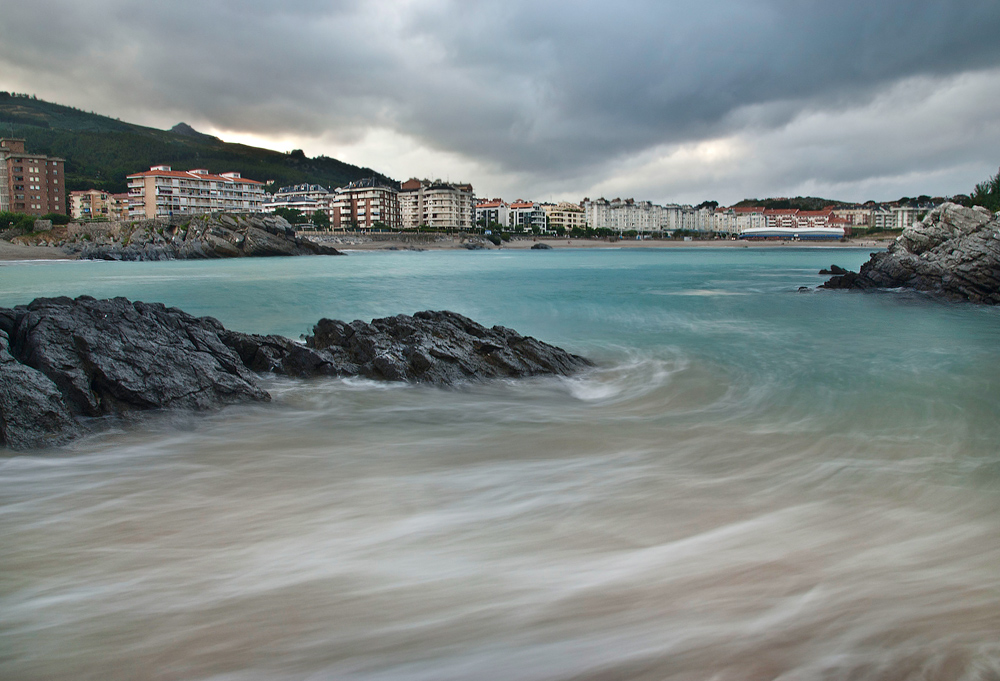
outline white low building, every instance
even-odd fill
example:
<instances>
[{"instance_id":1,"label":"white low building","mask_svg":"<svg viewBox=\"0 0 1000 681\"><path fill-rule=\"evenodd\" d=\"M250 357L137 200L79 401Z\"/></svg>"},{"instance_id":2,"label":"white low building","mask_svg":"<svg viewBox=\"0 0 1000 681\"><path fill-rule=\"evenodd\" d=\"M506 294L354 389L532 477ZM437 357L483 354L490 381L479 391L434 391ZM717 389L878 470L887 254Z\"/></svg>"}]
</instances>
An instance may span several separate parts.
<instances>
[{"instance_id":1,"label":"white low building","mask_svg":"<svg viewBox=\"0 0 1000 681\"><path fill-rule=\"evenodd\" d=\"M509 225L509 205L501 199L494 199L487 201L481 201L476 203L475 210L475 225L489 229L493 225L498 225L502 228L506 229Z\"/></svg>"},{"instance_id":2,"label":"white low building","mask_svg":"<svg viewBox=\"0 0 1000 681\"><path fill-rule=\"evenodd\" d=\"M508 217L508 224L512 231L523 232L544 233L546 228L546 216L545 212L538 203L519 199L509 204Z\"/></svg>"},{"instance_id":3,"label":"white low building","mask_svg":"<svg viewBox=\"0 0 1000 681\"><path fill-rule=\"evenodd\" d=\"M331 196L329 190L317 184L299 184L280 188L263 204L262 211L268 213L273 213L279 208L300 210L306 216L310 215L318 209L322 209L326 200Z\"/></svg>"}]
</instances>

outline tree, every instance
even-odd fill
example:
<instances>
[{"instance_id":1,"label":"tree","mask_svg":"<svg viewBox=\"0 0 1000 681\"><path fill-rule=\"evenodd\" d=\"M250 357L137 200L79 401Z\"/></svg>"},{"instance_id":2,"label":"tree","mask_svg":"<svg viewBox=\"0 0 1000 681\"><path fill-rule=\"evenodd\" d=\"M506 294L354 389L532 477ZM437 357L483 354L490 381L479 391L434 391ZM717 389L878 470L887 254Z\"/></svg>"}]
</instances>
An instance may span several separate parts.
<instances>
[{"instance_id":1,"label":"tree","mask_svg":"<svg viewBox=\"0 0 1000 681\"><path fill-rule=\"evenodd\" d=\"M306 221L305 217L301 211L293 208L279 207L273 212L278 216L283 218L291 224L298 224Z\"/></svg>"},{"instance_id":2,"label":"tree","mask_svg":"<svg viewBox=\"0 0 1000 681\"><path fill-rule=\"evenodd\" d=\"M327 213L321 209L317 209L311 216L311 222L318 230L328 231L330 227L330 219Z\"/></svg>"},{"instance_id":3,"label":"tree","mask_svg":"<svg viewBox=\"0 0 1000 681\"><path fill-rule=\"evenodd\" d=\"M1000 211L1000 170L997 175L977 184L970 197L971 205L979 205L984 207L993 212Z\"/></svg>"}]
</instances>

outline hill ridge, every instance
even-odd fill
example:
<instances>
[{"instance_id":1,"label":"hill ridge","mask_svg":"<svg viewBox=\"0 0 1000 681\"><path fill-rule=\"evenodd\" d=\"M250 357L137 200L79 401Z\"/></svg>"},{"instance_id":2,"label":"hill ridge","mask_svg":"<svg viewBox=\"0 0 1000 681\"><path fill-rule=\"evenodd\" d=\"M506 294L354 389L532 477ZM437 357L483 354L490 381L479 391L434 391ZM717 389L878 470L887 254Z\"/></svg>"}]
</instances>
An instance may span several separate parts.
<instances>
[{"instance_id":1,"label":"hill ridge","mask_svg":"<svg viewBox=\"0 0 1000 681\"><path fill-rule=\"evenodd\" d=\"M38 153L65 159L66 191L95 188L117 193L127 191L126 175L148 170L151 166L164 164L179 168L205 168L214 173L233 171L252 179L273 183L274 187L298 184L318 184L331 189L359 179L374 176L398 186L394 180L371 169L353 165L322 155L309 159L300 149L287 153L230 142L199 132L182 121L168 131L144 126L24 95L0 92L0 136L24 137L29 153Z\"/></svg>"}]
</instances>

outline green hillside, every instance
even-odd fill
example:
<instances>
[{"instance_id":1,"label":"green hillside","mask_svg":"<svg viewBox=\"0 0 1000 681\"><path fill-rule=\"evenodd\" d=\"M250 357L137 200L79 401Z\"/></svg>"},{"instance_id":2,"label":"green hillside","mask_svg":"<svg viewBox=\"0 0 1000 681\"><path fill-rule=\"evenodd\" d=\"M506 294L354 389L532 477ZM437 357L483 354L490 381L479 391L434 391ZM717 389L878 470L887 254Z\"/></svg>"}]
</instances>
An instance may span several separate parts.
<instances>
[{"instance_id":1,"label":"green hillside","mask_svg":"<svg viewBox=\"0 0 1000 681\"><path fill-rule=\"evenodd\" d=\"M275 187L304 183L316 183L331 189L357 179L374 176L386 178L370 169L357 167L325 156L307 158L301 150L284 153L238 144L227 143L215 137L199 133L182 123L167 131L133 124L26 96L0 92L0 136L25 138L27 152L65 158L66 188L71 191L94 187L115 193L126 192L126 175L148 170L151 165L167 164L177 169L205 168L214 173L236 171L248 178L264 181L274 180Z\"/></svg>"},{"instance_id":2,"label":"green hillside","mask_svg":"<svg viewBox=\"0 0 1000 681\"><path fill-rule=\"evenodd\" d=\"M791 198L745 199L733 205L735 207L762 207L770 209L797 209L807 211L822 210L831 206L837 208L847 205L843 202L816 197L797 197Z\"/></svg>"}]
</instances>

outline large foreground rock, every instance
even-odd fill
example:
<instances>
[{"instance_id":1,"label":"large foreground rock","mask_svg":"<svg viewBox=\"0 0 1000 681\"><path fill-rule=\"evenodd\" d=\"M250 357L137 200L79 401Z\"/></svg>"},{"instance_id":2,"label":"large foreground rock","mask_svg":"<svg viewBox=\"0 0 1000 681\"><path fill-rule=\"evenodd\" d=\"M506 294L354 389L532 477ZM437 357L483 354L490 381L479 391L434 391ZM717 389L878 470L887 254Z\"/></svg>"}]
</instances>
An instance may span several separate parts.
<instances>
[{"instance_id":1,"label":"large foreground rock","mask_svg":"<svg viewBox=\"0 0 1000 681\"><path fill-rule=\"evenodd\" d=\"M16 449L66 441L80 432L74 417L111 415L156 408L210 409L237 402L269 400L269 394L258 385L258 379L218 337L225 329L213 318L196 318L176 309L124 299L99 300L84 296L75 300L67 298L37 299L27 306L0 310L0 330L7 342L0 352L0 367L4 386L0 400L0 420L4 425L0 443Z\"/></svg>"},{"instance_id":2,"label":"large foreground rock","mask_svg":"<svg viewBox=\"0 0 1000 681\"><path fill-rule=\"evenodd\" d=\"M94 259L136 261L308 255L344 255L334 247L297 236L291 225L278 215L249 215L208 214L192 217L187 223L175 224L162 220L147 220L124 223L100 223L96 225L73 225L64 248L82 259Z\"/></svg>"},{"instance_id":3,"label":"large foreground rock","mask_svg":"<svg viewBox=\"0 0 1000 681\"><path fill-rule=\"evenodd\" d=\"M18 362L9 352L9 340L5 331L0 331L0 443L15 449L60 445L78 435L80 430L69 411L61 393L52 381L41 372Z\"/></svg>"},{"instance_id":4,"label":"large foreground rock","mask_svg":"<svg viewBox=\"0 0 1000 681\"><path fill-rule=\"evenodd\" d=\"M851 272L833 277L821 286L827 288L847 289L908 288L929 292L945 297L989 304L1000 304L1000 219L981 207L968 208L952 203L945 203L929 212L922 222L905 230L885 252L872 254L871 259L863 265L858 273Z\"/></svg>"},{"instance_id":5,"label":"large foreground rock","mask_svg":"<svg viewBox=\"0 0 1000 681\"><path fill-rule=\"evenodd\" d=\"M337 376L450 385L469 380L569 374L590 365L590 361L500 326L487 328L453 312L427 312L352 323L321 319L303 345L280 336L261 336L228 331L212 317L196 318L178 309L119 298L104 301L85 296L76 298L39 298L28 305L0 310L0 445L18 449L61 444L83 433L78 419L152 409L213 409L227 404L270 400L255 372L272 372L296 377Z\"/></svg>"}]
</instances>

